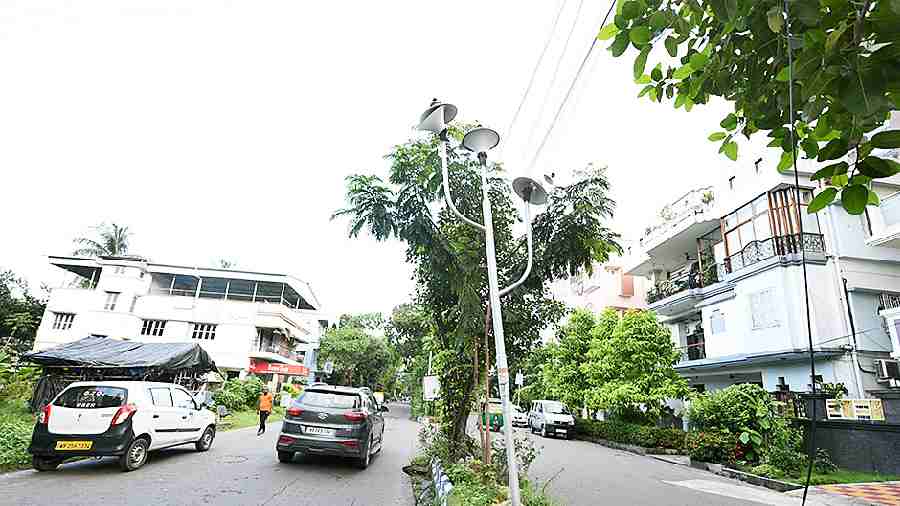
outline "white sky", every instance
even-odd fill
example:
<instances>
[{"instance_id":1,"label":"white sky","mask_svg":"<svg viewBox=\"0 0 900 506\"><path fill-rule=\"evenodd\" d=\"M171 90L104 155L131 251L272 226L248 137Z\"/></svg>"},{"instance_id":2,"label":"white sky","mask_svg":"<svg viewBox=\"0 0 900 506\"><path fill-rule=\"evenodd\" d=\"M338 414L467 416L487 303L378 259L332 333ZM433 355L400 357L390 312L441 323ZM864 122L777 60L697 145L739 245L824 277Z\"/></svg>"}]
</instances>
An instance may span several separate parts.
<instances>
[{"instance_id":1,"label":"white sky","mask_svg":"<svg viewBox=\"0 0 900 506\"><path fill-rule=\"evenodd\" d=\"M131 251L159 262L208 266L217 258L235 259L243 269L292 273L310 282L330 312L385 311L408 299L412 286L402 244L346 239L346 221L329 222L330 213L343 205L344 177L357 172L385 174L384 154L413 134L412 126L432 96L457 104L462 118L506 131L544 42L561 0L432 2L419 0L379 2L93 0L89 2L0 1L0 267L13 269L33 283L59 283L59 273L46 263L46 254L71 254L73 237L106 220L128 225L134 233ZM632 82L633 49L623 58L613 59L601 41L532 176L580 167L589 162L608 164L618 210L614 227L628 237L639 233L663 205L685 191L717 178L727 163L707 139L726 109L700 106L690 113L635 98L639 87ZM523 171L609 6L606 2L586 2L534 140L528 139L578 3L569 0L529 100L502 154L511 174Z\"/></svg>"}]
</instances>

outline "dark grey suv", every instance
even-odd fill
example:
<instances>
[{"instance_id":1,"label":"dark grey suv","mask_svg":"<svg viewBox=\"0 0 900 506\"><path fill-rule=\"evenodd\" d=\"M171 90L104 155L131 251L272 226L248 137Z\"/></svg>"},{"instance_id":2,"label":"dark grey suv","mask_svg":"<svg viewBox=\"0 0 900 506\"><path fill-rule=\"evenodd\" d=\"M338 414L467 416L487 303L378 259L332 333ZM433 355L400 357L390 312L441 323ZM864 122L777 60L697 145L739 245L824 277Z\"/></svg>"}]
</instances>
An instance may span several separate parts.
<instances>
[{"instance_id":1,"label":"dark grey suv","mask_svg":"<svg viewBox=\"0 0 900 506\"><path fill-rule=\"evenodd\" d=\"M378 404L370 389L316 384L306 389L302 395L287 409L276 448L280 462L291 462L296 454L308 454L327 455L353 458L360 468L368 467L372 455L382 450L384 427L383 413L389 408Z\"/></svg>"}]
</instances>

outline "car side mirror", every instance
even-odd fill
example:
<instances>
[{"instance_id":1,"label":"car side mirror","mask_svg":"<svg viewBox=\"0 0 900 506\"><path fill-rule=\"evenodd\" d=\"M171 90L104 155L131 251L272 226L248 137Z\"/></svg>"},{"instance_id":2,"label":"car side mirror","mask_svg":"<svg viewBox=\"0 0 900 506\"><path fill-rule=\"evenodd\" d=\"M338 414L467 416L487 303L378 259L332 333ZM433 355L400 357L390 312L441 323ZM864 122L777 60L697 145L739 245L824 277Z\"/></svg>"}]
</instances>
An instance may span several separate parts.
<instances>
[{"instance_id":1,"label":"car side mirror","mask_svg":"<svg viewBox=\"0 0 900 506\"><path fill-rule=\"evenodd\" d=\"M379 405L379 412L389 412L389 408L385 405L381 405L380 407Z\"/></svg>"}]
</instances>

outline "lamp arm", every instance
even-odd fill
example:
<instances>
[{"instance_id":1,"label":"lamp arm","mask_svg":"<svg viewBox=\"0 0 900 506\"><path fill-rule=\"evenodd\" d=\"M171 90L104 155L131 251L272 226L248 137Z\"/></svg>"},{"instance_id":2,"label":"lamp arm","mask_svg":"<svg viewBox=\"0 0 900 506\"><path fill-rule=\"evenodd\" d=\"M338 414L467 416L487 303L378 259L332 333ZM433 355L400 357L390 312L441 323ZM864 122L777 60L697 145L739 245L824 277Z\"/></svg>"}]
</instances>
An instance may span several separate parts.
<instances>
[{"instance_id":1,"label":"lamp arm","mask_svg":"<svg viewBox=\"0 0 900 506\"><path fill-rule=\"evenodd\" d=\"M522 284L527 279L531 272L533 265L533 234L530 213L530 204L526 200L525 205L525 217L527 224L527 236L528 258L526 268L520 279L508 287L503 289L499 293L500 296L504 296Z\"/></svg>"},{"instance_id":2,"label":"lamp arm","mask_svg":"<svg viewBox=\"0 0 900 506\"><path fill-rule=\"evenodd\" d=\"M446 203L456 216L469 225L479 230L484 231L484 226L464 216L457 208L454 204L451 196L449 184L449 174L447 161L446 142L445 140L441 139L439 143L439 155L441 162L443 185L445 200Z\"/></svg>"}]
</instances>

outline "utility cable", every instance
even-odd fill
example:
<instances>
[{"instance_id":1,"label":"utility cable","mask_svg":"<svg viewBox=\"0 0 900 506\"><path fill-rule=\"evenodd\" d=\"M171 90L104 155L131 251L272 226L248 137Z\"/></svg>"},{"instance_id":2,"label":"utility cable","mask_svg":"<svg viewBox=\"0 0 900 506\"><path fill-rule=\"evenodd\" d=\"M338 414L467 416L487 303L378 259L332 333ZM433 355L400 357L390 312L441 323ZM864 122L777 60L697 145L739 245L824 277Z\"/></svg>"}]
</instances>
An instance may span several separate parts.
<instances>
[{"instance_id":1,"label":"utility cable","mask_svg":"<svg viewBox=\"0 0 900 506\"><path fill-rule=\"evenodd\" d=\"M788 90L791 151L794 176L795 207L798 217L798 229L800 241L802 276L804 289L806 324L809 349L811 397L810 435L808 445L808 455L807 472L802 499L802 506L806 504L807 497L816 450L815 446L816 426L816 404L815 397L816 391L814 350L812 337L808 279L805 247L803 245L803 221L800 208L800 199L799 174L796 161L797 147L795 128L795 115L793 99L793 59L791 23L789 11L788 0L783 0L783 13L785 18L786 38L786 49L788 60Z\"/></svg>"},{"instance_id":2,"label":"utility cable","mask_svg":"<svg viewBox=\"0 0 900 506\"><path fill-rule=\"evenodd\" d=\"M545 110L558 76L560 67L567 52L579 18L585 0L580 0L571 26L564 44L553 71L551 80L544 95L544 98L532 124L531 130L527 139L529 146L534 137L540 120L543 116Z\"/></svg>"},{"instance_id":3,"label":"utility cable","mask_svg":"<svg viewBox=\"0 0 900 506\"><path fill-rule=\"evenodd\" d=\"M549 127L528 166L528 172L533 168L541 152L544 148L568 100L571 95L580 76L583 71L590 56L597 44L598 40L595 33L591 44L580 65L562 101L553 118ZM612 0L609 8L600 24L601 27L605 25L610 15L615 8L616 0Z\"/></svg>"},{"instance_id":4,"label":"utility cable","mask_svg":"<svg viewBox=\"0 0 900 506\"><path fill-rule=\"evenodd\" d=\"M513 129L525 102L531 90L535 80L537 72L539 69L555 33L561 15L568 0L562 0L551 29L547 37L546 41L538 59L532 71L530 79L516 110L506 130L507 144L511 137Z\"/></svg>"}]
</instances>

